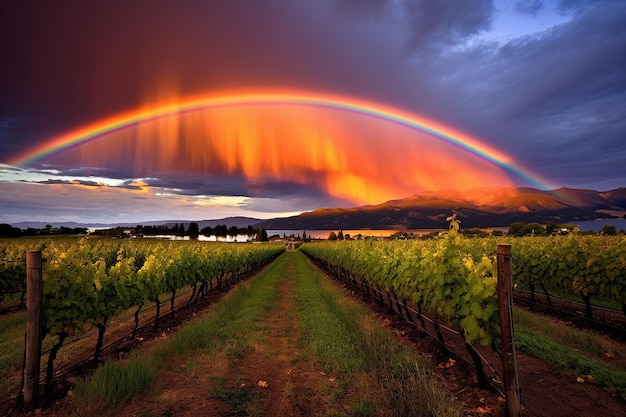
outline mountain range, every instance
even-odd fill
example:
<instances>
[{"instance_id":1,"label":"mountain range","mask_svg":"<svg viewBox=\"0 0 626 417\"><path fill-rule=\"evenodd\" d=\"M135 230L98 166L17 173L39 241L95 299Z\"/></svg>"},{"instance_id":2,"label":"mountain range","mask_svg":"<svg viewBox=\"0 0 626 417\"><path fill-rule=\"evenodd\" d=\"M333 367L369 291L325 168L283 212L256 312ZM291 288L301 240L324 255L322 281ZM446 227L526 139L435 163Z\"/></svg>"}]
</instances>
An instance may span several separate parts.
<instances>
[{"instance_id":1,"label":"mountain range","mask_svg":"<svg viewBox=\"0 0 626 417\"><path fill-rule=\"evenodd\" d=\"M565 188L548 191L529 188L476 189L463 192L455 191L427 192L404 199L388 201L382 204L343 209L339 208L315 210L291 217L266 220L256 224L255 227L269 229L319 229L324 230L347 229L400 229L445 228L449 225L445 219L455 212L463 227L505 227L515 222L563 223L601 218L622 217L626 214L626 187L604 192Z\"/></svg>"},{"instance_id":2,"label":"mountain range","mask_svg":"<svg viewBox=\"0 0 626 417\"><path fill-rule=\"evenodd\" d=\"M302 230L373 229L398 229L447 228L446 218L454 213L461 222L461 227L506 227L515 222L564 223L602 218L623 217L626 213L626 187L603 192L591 190L564 188L547 191L524 187L510 187L493 189L477 189L460 192L456 191L425 192L408 198L388 201L381 204L347 208L324 208L289 217L264 220L247 217L231 217L222 219L197 221L201 229L223 224L240 228L250 226L270 230L285 229ZM99 228L122 227L135 227L137 223L103 224L44 222L23 222L12 225L24 229L29 227L43 228L48 224L54 226ZM183 224L188 227L190 220L145 221L142 225Z\"/></svg>"}]
</instances>

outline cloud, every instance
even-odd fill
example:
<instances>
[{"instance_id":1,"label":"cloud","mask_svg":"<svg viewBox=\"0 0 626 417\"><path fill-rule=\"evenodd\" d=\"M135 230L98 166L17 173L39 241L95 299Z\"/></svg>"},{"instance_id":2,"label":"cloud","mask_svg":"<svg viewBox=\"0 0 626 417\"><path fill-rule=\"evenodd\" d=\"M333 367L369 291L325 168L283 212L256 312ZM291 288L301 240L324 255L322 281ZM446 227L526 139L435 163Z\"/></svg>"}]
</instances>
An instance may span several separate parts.
<instances>
[{"instance_id":1,"label":"cloud","mask_svg":"<svg viewBox=\"0 0 626 417\"><path fill-rule=\"evenodd\" d=\"M608 170L619 173L618 166L625 163L626 144L623 140L626 129L626 57L622 52L626 49L626 33L623 26L626 16L626 3L613 3L587 10L570 21L541 34L515 39L501 46L491 43L482 43L442 59L432 66L432 77L440 82L439 90L456 98L448 112L459 115L466 113L469 117L462 122L471 130L499 145L527 166L534 166L536 170L558 183L571 183L572 171L569 166L577 166L577 172L593 180L599 173L595 165L601 163Z\"/></svg>"},{"instance_id":2,"label":"cloud","mask_svg":"<svg viewBox=\"0 0 626 417\"><path fill-rule=\"evenodd\" d=\"M409 26L410 34L409 45L419 52L435 50L440 53L442 49L464 42L467 38L487 29L490 27L494 10L492 0L476 0L459 2L454 0L442 0L434 2L427 0L405 1L405 11Z\"/></svg>"},{"instance_id":3,"label":"cloud","mask_svg":"<svg viewBox=\"0 0 626 417\"><path fill-rule=\"evenodd\" d=\"M540 0L518 0L515 6L515 11L522 14L526 14L536 16L539 11L545 7L544 3Z\"/></svg>"},{"instance_id":4,"label":"cloud","mask_svg":"<svg viewBox=\"0 0 626 417\"><path fill-rule=\"evenodd\" d=\"M58 185L58 184L75 185L79 185L87 187L101 187L105 186L103 183L99 183L95 181L81 180L61 180L49 179L44 181L39 181L39 184Z\"/></svg>"},{"instance_id":5,"label":"cloud","mask_svg":"<svg viewBox=\"0 0 626 417\"><path fill-rule=\"evenodd\" d=\"M269 218L286 214L285 208L297 207L300 203L288 199L255 201L254 199L202 196L182 196L147 187L136 189L103 186L97 187L62 182L45 184L10 182L0 182L0 223L16 223L27 219L31 221L60 222L76 221L86 223L132 223L154 220L184 220L217 219L232 216L244 216ZM302 210L293 209L296 214ZM273 213L272 208L280 208Z\"/></svg>"}]
</instances>

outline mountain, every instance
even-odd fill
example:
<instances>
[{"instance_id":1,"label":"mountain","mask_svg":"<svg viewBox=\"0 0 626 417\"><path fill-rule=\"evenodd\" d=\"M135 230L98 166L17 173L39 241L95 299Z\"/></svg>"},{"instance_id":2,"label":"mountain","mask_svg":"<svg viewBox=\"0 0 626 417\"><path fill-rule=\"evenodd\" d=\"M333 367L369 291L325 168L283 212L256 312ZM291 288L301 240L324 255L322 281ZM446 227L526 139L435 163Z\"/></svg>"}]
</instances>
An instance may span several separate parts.
<instances>
[{"instance_id":1,"label":"mountain","mask_svg":"<svg viewBox=\"0 0 626 417\"><path fill-rule=\"evenodd\" d=\"M298 230L379 229L399 229L447 228L446 218L455 212L463 228L480 227L507 227L514 222L548 222L563 223L601 218L622 217L626 214L626 188L600 192L592 190L565 188L547 191L524 187L510 188L478 189L461 192L455 190L422 193L405 199L393 200L380 204L349 208L326 208L303 213L297 216L267 220L245 217L232 217L220 219L196 221L201 229L208 226L213 227L219 224L243 228L249 226L271 230L289 229ZM92 228L134 227L138 224L146 225L167 225L184 224L188 229L190 220L167 220L132 223L111 224L62 222L24 222L11 225L20 229L33 228L42 229L48 224L57 227L63 226L71 228L85 227Z\"/></svg>"},{"instance_id":2,"label":"mountain","mask_svg":"<svg viewBox=\"0 0 626 417\"><path fill-rule=\"evenodd\" d=\"M404 199L389 201L381 204L342 209L320 209L290 217L261 221L254 227L269 229L320 229L325 230L348 229L398 229L447 228L446 218L454 212L461 221L462 227L506 227L515 222L548 222L563 223L601 218L623 216L626 212L626 188L603 192L565 188L548 191L525 187L519 188L476 189L462 192L456 191L427 192Z\"/></svg>"}]
</instances>

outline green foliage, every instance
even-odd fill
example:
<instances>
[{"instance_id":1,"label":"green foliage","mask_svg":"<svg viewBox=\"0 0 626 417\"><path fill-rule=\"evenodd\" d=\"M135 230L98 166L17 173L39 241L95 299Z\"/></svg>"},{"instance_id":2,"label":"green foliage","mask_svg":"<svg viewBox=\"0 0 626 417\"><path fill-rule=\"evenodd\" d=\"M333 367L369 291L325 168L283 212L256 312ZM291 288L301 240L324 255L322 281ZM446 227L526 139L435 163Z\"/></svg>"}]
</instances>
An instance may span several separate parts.
<instances>
[{"instance_id":1,"label":"green foliage","mask_svg":"<svg viewBox=\"0 0 626 417\"><path fill-rule=\"evenodd\" d=\"M548 294L568 291L581 297L588 303L594 296L610 299L619 305L626 306L626 239L619 236L581 236L577 235L497 239L493 238L465 238L458 230L459 223L452 215L450 231L439 235L437 239L387 242L365 241L350 241L339 244L320 242L303 245L301 250L335 270L366 281L426 308L442 319L462 330L467 340L488 344L499 338L499 330L496 293L497 280L495 258L498 241L512 243L512 262L515 285Z\"/></svg>"},{"instance_id":2,"label":"green foliage","mask_svg":"<svg viewBox=\"0 0 626 417\"><path fill-rule=\"evenodd\" d=\"M11 298L16 294L25 293L26 289L26 252L28 249L26 245L23 241L0 239L0 303Z\"/></svg>"},{"instance_id":3,"label":"green foliage","mask_svg":"<svg viewBox=\"0 0 626 417\"><path fill-rule=\"evenodd\" d=\"M580 295L583 299L589 301L591 297L603 297L614 300L618 305L626 305L626 239L619 236L580 236L572 234L568 236L558 236L539 238L527 238L515 239L512 247L513 257L513 274L516 284L534 291L540 288L548 294L558 294L564 291L569 291Z\"/></svg>"},{"instance_id":4,"label":"green foliage","mask_svg":"<svg viewBox=\"0 0 626 417\"><path fill-rule=\"evenodd\" d=\"M378 241L348 241L340 245L323 242L303 245L301 250L310 256L346 273L364 280L400 297L422 305L442 319L460 328L468 342L478 341L483 344L489 344L499 337L499 318L497 314L495 256L495 241L487 239L488 249L475 240L465 238L459 232L459 221L453 216L449 218L451 224L450 231L440 235L438 240L394 242ZM491 255L484 255L486 249Z\"/></svg>"},{"instance_id":5,"label":"green foliage","mask_svg":"<svg viewBox=\"0 0 626 417\"><path fill-rule=\"evenodd\" d=\"M25 252L31 249L43 249L43 335L59 336L60 346L65 337L95 326L103 331L109 318L127 309L141 306L147 301L157 301L166 292L173 292L186 286L218 279L228 273L233 279L270 261L284 250L284 246L274 244L252 245L235 245L192 241L186 242L168 242L153 240L132 240L124 241L85 239L65 239L43 240L20 240L0 241L0 299L5 294L10 294L25 287Z\"/></svg>"},{"instance_id":6,"label":"green foliage","mask_svg":"<svg viewBox=\"0 0 626 417\"><path fill-rule=\"evenodd\" d=\"M615 235L617 234L617 230L616 226L612 225L606 225L602 228L601 233L601 234L608 235Z\"/></svg>"}]
</instances>

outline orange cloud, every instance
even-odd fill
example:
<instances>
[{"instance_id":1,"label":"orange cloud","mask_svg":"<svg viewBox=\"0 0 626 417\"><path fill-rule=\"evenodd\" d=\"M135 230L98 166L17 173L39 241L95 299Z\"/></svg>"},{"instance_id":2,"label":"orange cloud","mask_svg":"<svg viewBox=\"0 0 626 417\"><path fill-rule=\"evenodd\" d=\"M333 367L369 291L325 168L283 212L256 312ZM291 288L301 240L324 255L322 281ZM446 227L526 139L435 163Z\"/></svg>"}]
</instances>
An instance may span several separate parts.
<instances>
[{"instance_id":1,"label":"orange cloud","mask_svg":"<svg viewBox=\"0 0 626 417\"><path fill-rule=\"evenodd\" d=\"M131 162L138 177L167 175L173 173L192 176L236 176L257 183L267 180L292 182L321 189L333 196L350 200L358 204L369 204L409 196L424 190L452 189L461 190L479 187L506 186L512 183L502 168L480 156L413 128L370 116L337 109L294 104L261 104L247 103L184 113L171 114L83 144L77 148L52 157L61 160L72 160L82 166L113 167Z\"/></svg>"}]
</instances>

